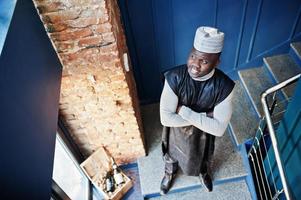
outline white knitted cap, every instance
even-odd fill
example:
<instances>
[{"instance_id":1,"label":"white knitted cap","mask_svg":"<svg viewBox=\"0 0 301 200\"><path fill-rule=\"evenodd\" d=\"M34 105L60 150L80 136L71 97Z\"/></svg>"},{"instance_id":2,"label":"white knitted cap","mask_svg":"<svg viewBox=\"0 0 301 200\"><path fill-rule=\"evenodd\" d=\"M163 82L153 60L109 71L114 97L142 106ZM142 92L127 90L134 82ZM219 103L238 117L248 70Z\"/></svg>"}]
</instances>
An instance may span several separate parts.
<instances>
[{"instance_id":1,"label":"white knitted cap","mask_svg":"<svg viewBox=\"0 0 301 200\"><path fill-rule=\"evenodd\" d=\"M195 37L194 40L194 48L199 51L206 53L218 53L222 51L224 40L224 33L219 31L218 29L211 27L206 27L202 26L204 27L199 27L196 31Z\"/></svg>"}]
</instances>

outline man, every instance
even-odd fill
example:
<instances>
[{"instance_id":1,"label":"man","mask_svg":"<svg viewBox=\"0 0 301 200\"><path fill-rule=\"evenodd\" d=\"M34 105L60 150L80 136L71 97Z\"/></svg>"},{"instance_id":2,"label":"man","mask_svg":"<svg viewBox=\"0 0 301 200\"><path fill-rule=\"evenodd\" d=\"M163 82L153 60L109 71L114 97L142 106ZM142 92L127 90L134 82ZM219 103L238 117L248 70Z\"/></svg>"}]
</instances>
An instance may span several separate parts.
<instances>
[{"instance_id":1,"label":"man","mask_svg":"<svg viewBox=\"0 0 301 200\"><path fill-rule=\"evenodd\" d=\"M160 118L163 126L162 147L165 164L165 174L161 183L161 194L166 194L170 188L173 179L179 166L185 175L194 176L199 176L202 184L209 192L213 189L210 165L213 156L215 139L216 136L221 137L224 133L230 120L232 113L232 105L231 101L233 93L234 83L230 78L221 71L216 68L220 62L220 55L223 47L224 37L224 33L212 27L199 27L196 32L193 47L188 58L186 65L182 65L164 73L165 81L160 102Z\"/></svg>"}]
</instances>

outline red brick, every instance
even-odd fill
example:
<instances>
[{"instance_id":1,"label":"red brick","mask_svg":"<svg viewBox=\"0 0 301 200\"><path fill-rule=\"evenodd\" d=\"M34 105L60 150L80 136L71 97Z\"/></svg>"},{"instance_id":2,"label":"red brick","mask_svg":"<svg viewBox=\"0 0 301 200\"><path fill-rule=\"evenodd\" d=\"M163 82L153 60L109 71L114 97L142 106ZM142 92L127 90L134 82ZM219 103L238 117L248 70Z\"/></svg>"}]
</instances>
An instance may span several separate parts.
<instances>
[{"instance_id":1,"label":"red brick","mask_svg":"<svg viewBox=\"0 0 301 200\"><path fill-rule=\"evenodd\" d=\"M95 28L95 33L99 34L104 33L110 32L112 31L112 27L111 23L107 22L106 23L100 24Z\"/></svg>"},{"instance_id":2,"label":"red brick","mask_svg":"<svg viewBox=\"0 0 301 200\"><path fill-rule=\"evenodd\" d=\"M85 29L81 29L71 32L66 32L54 33L50 35L54 40L60 41L64 41L78 39L89 36L90 36L94 33L88 28L83 28Z\"/></svg>"},{"instance_id":3,"label":"red brick","mask_svg":"<svg viewBox=\"0 0 301 200\"><path fill-rule=\"evenodd\" d=\"M61 11L50 13L43 15L43 20L47 23L54 23L63 22L67 20L73 20L79 17L80 11L81 10L78 9L74 10L67 10Z\"/></svg>"},{"instance_id":4,"label":"red brick","mask_svg":"<svg viewBox=\"0 0 301 200\"><path fill-rule=\"evenodd\" d=\"M99 51L96 49L91 48L89 49L83 49L79 51L72 53L64 54L60 54L63 60L71 62L72 61L79 59L85 59L92 55L93 55Z\"/></svg>"},{"instance_id":5,"label":"red brick","mask_svg":"<svg viewBox=\"0 0 301 200\"><path fill-rule=\"evenodd\" d=\"M100 48L100 53L105 54L105 53L114 51L115 52L116 51L117 53L117 46L116 42L114 42L110 44L105 46L102 46L101 50Z\"/></svg>"},{"instance_id":6,"label":"red brick","mask_svg":"<svg viewBox=\"0 0 301 200\"><path fill-rule=\"evenodd\" d=\"M90 8L89 6L89 8L82 11L81 13L81 17L98 17L103 15L107 15L107 10L104 8L98 6L96 7L91 6Z\"/></svg>"},{"instance_id":7,"label":"red brick","mask_svg":"<svg viewBox=\"0 0 301 200\"><path fill-rule=\"evenodd\" d=\"M108 14L104 14L100 16L99 19L99 23L101 24L106 22L109 21L109 15Z\"/></svg>"},{"instance_id":8,"label":"red brick","mask_svg":"<svg viewBox=\"0 0 301 200\"><path fill-rule=\"evenodd\" d=\"M110 77L111 81L121 81L125 80L125 78L124 74L122 74L113 76Z\"/></svg>"},{"instance_id":9,"label":"red brick","mask_svg":"<svg viewBox=\"0 0 301 200\"><path fill-rule=\"evenodd\" d=\"M115 93L120 96L124 96L129 95L129 89L128 88L122 89L123 88L114 90L114 94Z\"/></svg>"},{"instance_id":10,"label":"red brick","mask_svg":"<svg viewBox=\"0 0 301 200\"><path fill-rule=\"evenodd\" d=\"M62 2L50 2L50 3L38 5L37 8L39 12L39 13L43 14L46 13L53 12L66 9L66 5Z\"/></svg>"},{"instance_id":11,"label":"red brick","mask_svg":"<svg viewBox=\"0 0 301 200\"><path fill-rule=\"evenodd\" d=\"M74 47L74 42L58 42L60 43L56 43L56 47L59 53L62 52L67 52L65 51L72 50Z\"/></svg>"},{"instance_id":12,"label":"red brick","mask_svg":"<svg viewBox=\"0 0 301 200\"><path fill-rule=\"evenodd\" d=\"M111 33L103 33L102 36L104 41L110 42L114 42L115 41L115 37L113 33L114 32L109 32Z\"/></svg>"},{"instance_id":13,"label":"red brick","mask_svg":"<svg viewBox=\"0 0 301 200\"><path fill-rule=\"evenodd\" d=\"M64 0L66 3L67 1L70 6L89 6L96 5L100 5L104 3L104 0Z\"/></svg>"},{"instance_id":14,"label":"red brick","mask_svg":"<svg viewBox=\"0 0 301 200\"><path fill-rule=\"evenodd\" d=\"M102 37L98 36L94 37L90 37L84 38L79 40L79 43L78 43L80 47L88 46L93 45L100 45L103 41Z\"/></svg>"},{"instance_id":15,"label":"red brick","mask_svg":"<svg viewBox=\"0 0 301 200\"><path fill-rule=\"evenodd\" d=\"M109 62L115 59L118 59L118 56L111 53L111 54L98 55L98 57L97 57L99 61L103 62L104 63ZM112 67L114 67L113 65Z\"/></svg>"},{"instance_id":16,"label":"red brick","mask_svg":"<svg viewBox=\"0 0 301 200\"><path fill-rule=\"evenodd\" d=\"M74 20L70 20L67 22L65 23L67 23L69 27L76 28L84 28L98 23L98 19L95 18L95 17L92 17L88 18L81 18Z\"/></svg>"},{"instance_id":17,"label":"red brick","mask_svg":"<svg viewBox=\"0 0 301 200\"><path fill-rule=\"evenodd\" d=\"M56 32L60 32L66 30L68 26L66 24L62 23L59 23L55 24L46 24L46 31L50 33Z\"/></svg>"}]
</instances>

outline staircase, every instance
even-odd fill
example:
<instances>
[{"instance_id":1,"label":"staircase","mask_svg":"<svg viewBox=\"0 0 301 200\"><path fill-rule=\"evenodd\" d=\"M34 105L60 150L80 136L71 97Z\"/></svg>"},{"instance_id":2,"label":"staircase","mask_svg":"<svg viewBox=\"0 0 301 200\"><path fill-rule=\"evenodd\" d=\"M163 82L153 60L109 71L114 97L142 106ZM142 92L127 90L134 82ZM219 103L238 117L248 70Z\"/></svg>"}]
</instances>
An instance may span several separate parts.
<instances>
[{"instance_id":1,"label":"staircase","mask_svg":"<svg viewBox=\"0 0 301 200\"><path fill-rule=\"evenodd\" d=\"M160 183L164 173L164 165L161 154L161 134L162 128L159 117L159 105L155 104L142 107L142 117L148 153L148 156L138 159L138 165L142 195L146 199L174 199L178 200L183 199L224 199L256 199L255 193L249 166L246 156L246 152L244 143L253 137L257 128L259 120L263 113L260 101L260 94L273 85L301 72L301 43L292 43L288 54L278 55L270 57L264 58L263 66L239 71L238 74L239 80L235 81L236 85L234 89L235 94L233 102L234 106L233 114L228 129L223 137L216 138L216 147L213 167L214 189L212 193L207 193L201 187L200 180L196 177L189 177L179 173L175 179L174 183L169 193L164 196L160 196ZM277 96L279 100L291 97L295 84L285 90Z\"/></svg>"}]
</instances>

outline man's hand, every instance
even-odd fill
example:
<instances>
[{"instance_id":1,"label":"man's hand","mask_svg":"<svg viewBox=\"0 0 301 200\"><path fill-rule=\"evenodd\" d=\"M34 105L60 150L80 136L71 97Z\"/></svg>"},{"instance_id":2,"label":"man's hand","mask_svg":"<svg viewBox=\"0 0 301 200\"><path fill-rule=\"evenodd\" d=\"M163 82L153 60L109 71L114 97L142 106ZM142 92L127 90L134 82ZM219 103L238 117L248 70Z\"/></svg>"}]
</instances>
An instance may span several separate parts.
<instances>
[{"instance_id":1,"label":"man's hand","mask_svg":"<svg viewBox=\"0 0 301 200\"><path fill-rule=\"evenodd\" d=\"M178 114L182 106L182 105L179 104L176 110L177 115Z\"/></svg>"},{"instance_id":2,"label":"man's hand","mask_svg":"<svg viewBox=\"0 0 301 200\"><path fill-rule=\"evenodd\" d=\"M209 111L211 112L207 112L206 115L208 117L213 118L213 111Z\"/></svg>"}]
</instances>

